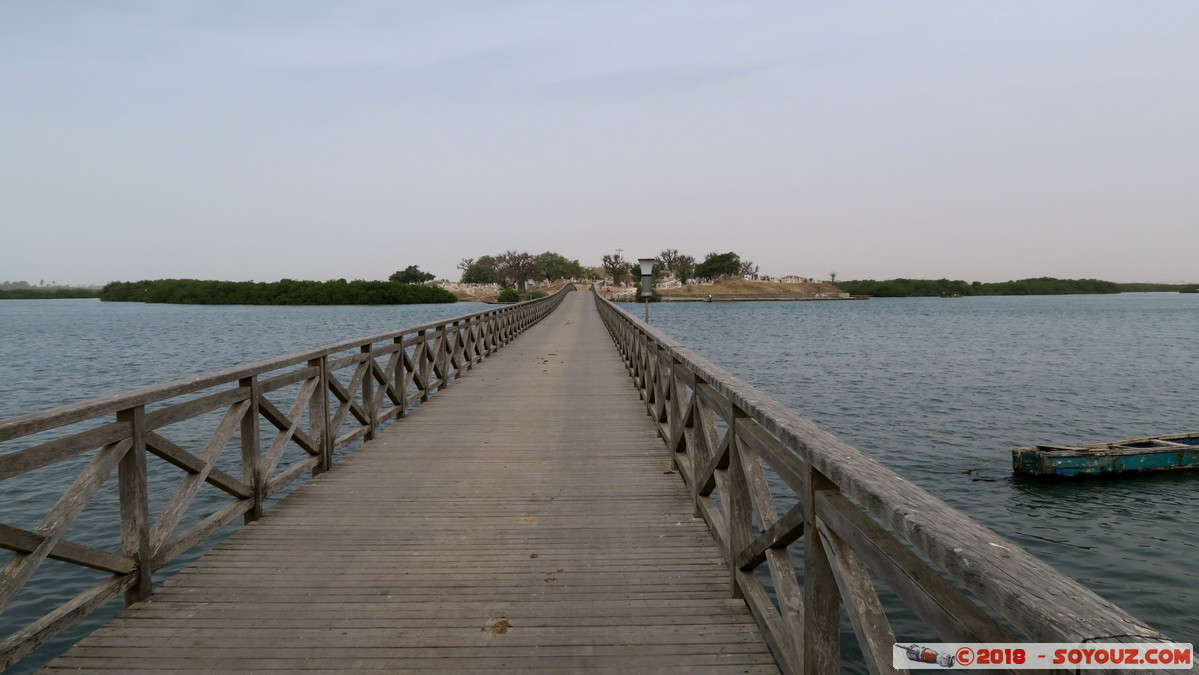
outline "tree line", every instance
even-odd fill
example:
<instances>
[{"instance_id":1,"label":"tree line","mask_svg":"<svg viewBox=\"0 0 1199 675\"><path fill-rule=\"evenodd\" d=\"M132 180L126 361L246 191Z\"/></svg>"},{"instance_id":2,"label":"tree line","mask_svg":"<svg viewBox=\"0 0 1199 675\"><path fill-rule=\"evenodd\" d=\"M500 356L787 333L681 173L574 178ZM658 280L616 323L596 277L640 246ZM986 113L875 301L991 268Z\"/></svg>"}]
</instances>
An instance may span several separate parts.
<instances>
[{"instance_id":1,"label":"tree line","mask_svg":"<svg viewBox=\"0 0 1199 675\"><path fill-rule=\"evenodd\" d=\"M927 280L899 278L884 281L868 280L841 281L837 283L838 288L852 295L866 295L876 297L924 297L1011 295L1115 294L1121 292L1120 285L1113 282L1091 279L1060 279L1048 277L1040 277L1005 282L987 283L945 279Z\"/></svg>"},{"instance_id":2,"label":"tree line","mask_svg":"<svg viewBox=\"0 0 1199 675\"><path fill-rule=\"evenodd\" d=\"M692 280L714 280L730 277L756 277L760 268L750 260L744 260L735 252L718 253L714 252L708 253L702 262L697 263L693 256L682 254L676 249L665 249L656 256L653 272L655 280L663 272L669 272L677 280L684 284ZM623 283L626 278L636 280L641 274L639 264L626 260L618 254L603 256L602 267L606 275L612 278L614 283Z\"/></svg>"},{"instance_id":3,"label":"tree line","mask_svg":"<svg viewBox=\"0 0 1199 675\"><path fill-rule=\"evenodd\" d=\"M113 282L104 286L99 295L101 301L218 305L371 305L441 303L454 303L458 299L451 293L439 287L387 281L372 281L340 279L322 282L285 279L278 282L244 282L178 279L164 279L132 282Z\"/></svg>"},{"instance_id":4,"label":"tree line","mask_svg":"<svg viewBox=\"0 0 1199 675\"><path fill-rule=\"evenodd\" d=\"M44 288L28 287L22 288L0 289L0 300L5 299L66 299L97 298L100 290L80 288Z\"/></svg>"},{"instance_id":5,"label":"tree line","mask_svg":"<svg viewBox=\"0 0 1199 675\"><path fill-rule=\"evenodd\" d=\"M578 260L571 260L560 254L550 251L535 255L525 252L508 251L498 254L462 259L457 266L462 272L461 283L496 284L515 287L520 294L525 294L528 283L532 281L549 281L567 279L592 279L596 276L593 271L581 265Z\"/></svg>"}]
</instances>

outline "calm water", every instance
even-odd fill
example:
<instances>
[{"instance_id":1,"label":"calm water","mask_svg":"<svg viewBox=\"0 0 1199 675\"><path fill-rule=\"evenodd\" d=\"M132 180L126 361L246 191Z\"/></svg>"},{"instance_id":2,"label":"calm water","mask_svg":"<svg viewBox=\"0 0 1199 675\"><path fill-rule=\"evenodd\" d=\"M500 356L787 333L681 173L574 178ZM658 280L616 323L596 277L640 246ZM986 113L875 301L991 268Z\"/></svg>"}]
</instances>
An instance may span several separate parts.
<instances>
[{"instance_id":1,"label":"calm water","mask_svg":"<svg viewBox=\"0 0 1199 675\"><path fill-rule=\"evenodd\" d=\"M936 299L878 299L861 302L799 303L665 303L651 307L652 323L887 465L1179 641L1199 641L1199 567L1195 563L1199 530L1199 475L1173 475L1067 484L1047 484L1010 477L1010 447L1027 444L1093 442L1199 429L1199 296L1172 294L1093 296ZM11 416L483 309L474 303L397 307L207 307L102 303L94 300L0 301L0 419ZM0 487L0 521L18 525L36 519L63 490L48 484ZM41 603L67 592L36 578L0 620L0 638L42 612ZM50 561L43 576L76 573L74 568ZM44 660L30 657L13 672L25 672ZM94 622L72 632L71 639L90 630ZM86 510L79 520L85 531L91 516Z\"/></svg>"},{"instance_id":2,"label":"calm water","mask_svg":"<svg viewBox=\"0 0 1199 675\"><path fill-rule=\"evenodd\" d=\"M0 301L0 419L292 353L348 339L377 334L486 309L483 303L397 306L280 307L224 306L217 307L102 303L96 300L58 300L50 301ZM103 579L105 575L55 561L46 561L0 618L0 640ZM0 483L0 523L33 529L83 466L86 456ZM118 550L116 479L110 478L69 530L67 539ZM119 600L73 628L41 652L26 658L7 673L31 672L121 609ZM160 460L148 461L151 518L163 508L183 474ZM193 423L174 425L162 433L186 447L200 447L219 420L219 410ZM230 501L224 494L208 486L201 488L178 533ZM200 546L154 575L157 582L184 567L205 549ZM239 452L226 450L217 466L240 476ZM299 450L285 454L281 467L298 457ZM0 549L0 566L13 554ZM0 444L0 453L17 449L11 444ZM274 400L287 410L288 398Z\"/></svg>"},{"instance_id":3,"label":"calm water","mask_svg":"<svg viewBox=\"0 0 1199 675\"><path fill-rule=\"evenodd\" d=\"M1015 446L1048 443L1084 443L1199 430L1199 297L1179 294L1128 294L1111 296L1086 296L887 299L822 303L666 303L650 306L653 324L926 489L1177 640L1199 643L1199 473L1061 483L1012 478L1009 450Z\"/></svg>"}]
</instances>

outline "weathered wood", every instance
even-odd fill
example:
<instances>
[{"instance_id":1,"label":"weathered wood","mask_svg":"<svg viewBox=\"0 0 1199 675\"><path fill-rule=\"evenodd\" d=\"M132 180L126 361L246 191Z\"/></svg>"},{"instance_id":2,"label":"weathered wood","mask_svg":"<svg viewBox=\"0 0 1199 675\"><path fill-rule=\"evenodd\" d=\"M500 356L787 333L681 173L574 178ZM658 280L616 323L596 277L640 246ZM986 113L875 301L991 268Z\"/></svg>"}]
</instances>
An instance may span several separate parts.
<instances>
[{"instance_id":1,"label":"weathered wood","mask_svg":"<svg viewBox=\"0 0 1199 675\"><path fill-rule=\"evenodd\" d=\"M194 499L197 492L206 480L207 476L241 424L241 420L250 406L249 401L243 400L230 408L207 443L199 458L205 463L199 472L186 474L172 497L150 529L150 543L153 555L157 555L175 529Z\"/></svg>"},{"instance_id":2,"label":"weathered wood","mask_svg":"<svg viewBox=\"0 0 1199 675\"><path fill-rule=\"evenodd\" d=\"M330 427L329 390L327 360L325 356L308 362L309 366L317 369L318 373L316 389L313 396L309 400L309 427L310 436L318 445L318 454L320 461L313 470L315 475L331 469L333 465L333 431Z\"/></svg>"},{"instance_id":3,"label":"weathered wood","mask_svg":"<svg viewBox=\"0 0 1199 675\"><path fill-rule=\"evenodd\" d=\"M727 451L729 457L728 468L728 492L722 492L722 502L725 508L728 538L724 544L727 551L731 552L744 550L751 541L753 521L753 508L743 464L737 442L731 442ZM737 580L739 569L731 563L729 567L731 597L742 597ZM736 419L729 419L730 428L735 428ZM729 437L734 437L730 432Z\"/></svg>"},{"instance_id":4,"label":"weathered wood","mask_svg":"<svg viewBox=\"0 0 1199 675\"><path fill-rule=\"evenodd\" d=\"M803 505L800 501L780 519L765 473L754 449L742 444L740 431L741 425L755 425L749 418L740 415L736 420L733 437L737 439L738 454L749 497L763 530L753 544L733 549L736 569L746 571L758 565L746 566L742 561L759 558L755 544L763 546L760 556L767 564L775 590L776 601L787 633L779 639L788 642L787 649L799 653L803 650L798 638L803 635L804 600L791 557L786 547L803 533Z\"/></svg>"},{"instance_id":5,"label":"weathered wood","mask_svg":"<svg viewBox=\"0 0 1199 675\"><path fill-rule=\"evenodd\" d=\"M258 363L1 421L0 436L9 440L94 419L102 426L0 456L0 480L42 468L100 448L99 452L35 532L0 524L0 544L17 552L0 576L0 604L8 603L45 557L120 574L112 584L87 591L4 642L4 658L18 658L112 597L140 582L129 597L136 600L149 586L147 568L158 569L241 516L249 513L270 494L296 481L305 471L331 468L334 449L328 406L330 392L347 403L344 410L362 421L364 407L375 413L376 423L386 418L377 412L384 395L407 402L401 391L387 391L358 401L328 382L328 361L359 364L363 355L390 355L402 372L407 337L467 319L494 335L496 325L515 326L513 316L521 316L521 326L538 321L561 302L562 294L528 303L332 345ZM124 547L130 558L62 540L62 535L111 470L113 463L120 463ZM180 489L161 515L154 535L158 537L157 555L141 552L149 534L136 512L145 492L144 452L150 452L187 472ZM302 460L268 481L262 474L257 426L259 413L281 429L282 435L315 456ZM233 406L210 439L202 456L196 456L151 429L186 421L223 406ZM172 539L171 534L197 489L206 481L238 499ZM214 466L215 456L238 428L242 433L242 482ZM305 381L298 409L284 416L263 394ZM296 425L305 404L309 407L311 424L307 434ZM169 406L147 414L134 411L159 402ZM370 364L370 378L392 377ZM119 422L103 424L102 416L118 413ZM142 447L140 460L129 448ZM190 400L172 404L175 399L199 395ZM362 426L347 436L362 435ZM359 353L347 358L350 349Z\"/></svg>"},{"instance_id":6,"label":"weathered wood","mask_svg":"<svg viewBox=\"0 0 1199 675\"><path fill-rule=\"evenodd\" d=\"M256 376L239 380L239 386L248 392L249 407L241 419L240 434L241 460L244 484L250 487L247 494L238 495L251 500L251 505L244 515L244 524L249 524L261 518L263 514L263 480L260 449L261 443L258 418L262 410L263 398L259 381ZM215 466L209 469L209 478L217 470ZM191 470L198 473L202 466L198 466Z\"/></svg>"},{"instance_id":7,"label":"weathered wood","mask_svg":"<svg viewBox=\"0 0 1199 675\"><path fill-rule=\"evenodd\" d=\"M99 417L127 409L169 399L238 381L254 375L259 375L360 347L364 344L386 342L402 336L425 331L472 316L498 323L508 323L510 316L519 311L529 312L538 318L561 302L562 294L556 294L525 303L526 307L512 306L415 326L373 336L349 340L289 355L131 391L64 406L41 412L32 413L0 421L0 442Z\"/></svg>"},{"instance_id":8,"label":"weathered wood","mask_svg":"<svg viewBox=\"0 0 1199 675\"><path fill-rule=\"evenodd\" d=\"M757 538L736 556L736 565L741 569L751 569L765 562L766 551L774 547L784 548L796 541L804 534L805 529L803 503L796 503L789 511L772 524L765 528Z\"/></svg>"},{"instance_id":9,"label":"weathered wood","mask_svg":"<svg viewBox=\"0 0 1199 675\"><path fill-rule=\"evenodd\" d=\"M944 574L960 582L972 595L1018 629L1019 641L1067 642L1093 640L1113 635L1134 635L1152 640L1165 637L1014 545L921 490L789 409L655 329L595 295L595 301L637 387L649 397L643 374L647 347L668 352L674 371L695 379L693 396L717 406L723 400L749 418L736 426L736 440L752 450L798 495L806 495L807 522L800 528L794 511L766 529L763 535L736 556L747 572L775 558L771 575L786 569L785 547L805 532L805 616L823 615L832 622L832 600L841 594L826 592L837 587L821 537L815 534L813 506L845 496L861 507L863 517L876 528L866 535L835 511L827 526L852 553L883 579L929 623L946 628L960 617L972 633L995 634L992 626L978 616L981 610L942 577L943 588L931 580ZM672 408L668 416L668 449L677 450L681 467L704 456L705 435L712 426L696 418L693 433ZM806 657L804 667L813 672L836 670L829 646L837 636L817 637L821 645L804 644L806 648L826 651L819 664ZM726 541L710 508L696 490L697 508L720 541ZM815 499L805 476L810 471L821 477L820 499ZM701 476L694 485L705 491L713 489L714 477ZM907 549L895 536L908 542L932 562L932 566ZM954 591L943 604L929 596L946 588ZM825 594L813 598L815 578ZM691 404L701 419L705 406ZM842 575L844 583L853 583L852 573ZM1085 623L1070 619L1080 616L1090 617ZM679 405L678 414L693 414ZM816 630L805 620L805 632Z\"/></svg>"},{"instance_id":10,"label":"weathered wood","mask_svg":"<svg viewBox=\"0 0 1199 675\"><path fill-rule=\"evenodd\" d=\"M236 403L247 399L249 392L240 388L236 388L213 394L145 414L145 425L147 431L151 431L216 410L230 406Z\"/></svg>"},{"instance_id":11,"label":"weathered wood","mask_svg":"<svg viewBox=\"0 0 1199 675\"><path fill-rule=\"evenodd\" d=\"M258 381L258 392L262 395L293 385L308 379L319 377L319 365L314 365L310 363L307 367L298 369L288 373L263 379L253 378ZM248 378L242 378L243 381Z\"/></svg>"},{"instance_id":12,"label":"weathered wood","mask_svg":"<svg viewBox=\"0 0 1199 675\"><path fill-rule=\"evenodd\" d=\"M785 672L792 673L802 672L803 655L802 646L786 626L760 579L751 571L740 570L737 577L741 590L741 594L754 617L755 621L763 633L763 637Z\"/></svg>"},{"instance_id":13,"label":"weathered wood","mask_svg":"<svg viewBox=\"0 0 1199 675\"><path fill-rule=\"evenodd\" d=\"M977 606L842 495L835 493L825 493L817 501L817 515L823 524L856 551L873 571L927 624L946 642L1014 643L1020 641Z\"/></svg>"},{"instance_id":14,"label":"weathered wood","mask_svg":"<svg viewBox=\"0 0 1199 675\"><path fill-rule=\"evenodd\" d=\"M817 519L816 528L841 595L842 603L846 608L867 665L872 674L890 674L900 672L892 666L892 649L896 641L868 571L857 554Z\"/></svg>"},{"instance_id":15,"label":"weathered wood","mask_svg":"<svg viewBox=\"0 0 1199 675\"><path fill-rule=\"evenodd\" d=\"M63 496L54 505L35 531L44 537L38 546L27 553L16 553L0 572L0 612L4 611L20 589L64 536L67 530L123 457L132 444L132 440L127 439L106 446L90 461Z\"/></svg>"},{"instance_id":16,"label":"weathered wood","mask_svg":"<svg viewBox=\"0 0 1199 675\"><path fill-rule=\"evenodd\" d=\"M300 447L310 454L319 454L319 443L304 432L300 425L300 419L305 408L309 406L314 392L318 389L319 379L313 378L305 382L289 413L285 413L268 400L264 398L257 399L259 413L287 438L284 443L293 440Z\"/></svg>"},{"instance_id":17,"label":"weathered wood","mask_svg":"<svg viewBox=\"0 0 1199 675\"><path fill-rule=\"evenodd\" d=\"M807 467L803 459L783 446L766 432L753 419L747 419L737 427L738 439L751 446L759 456L763 458L773 471L797 494L802 494L805 488L804 483Z\"/></svg>"},{"instance_id":18,"label":"weathered wood","mask_svg":"<svg viewBox=\"0 0 1199 675\"><path fill-rule=\"evenodd\" d=\"M728 572L702 523L689 517L690 497L675 475L668 474L652 421L640 415L613 350L607 348L592 301L579 297L458 382L337 464L337 468L286 497L255 525L240 530L158 589L153 601L136 606L89 637L50 667L169 668L174 662L198 669L301 669L371 660L384 669L630 670L643 673L668 666L679 672L740 672L776 668L745 604L728 599ZM192 539L237 514L235 509L213 517ZM536 369L527 366L536 356L546 361Z\"/></svg>"},{"instance_id":19,"label":"weathered wood","mask_svg":"<svg viewBox=\"0 0 1199 675\"><path fill-rule=\"evenodd\" d=\"M149 502L146 461L147 447L147 421L144 407L139 406L130 410L122 411L117 415L118 422L130 425L130 447L125 453L118 466L121 551L124 557L134 560L137 566L131 574L135 580L125 594L125 605L129 606L148 597L152 589L150 564L152 543L149 521Z\"/></svg>"},{"instance_id":20,"label":"weathered wood","mask_svg":"<svg viewBox=\"0 0 1199 675\"><path fill-rule=\"evenodd\" d=\"M311 407L311 400L319 385L318 379L304 381L288 413L284 415L265 400L260 401L262 412L279 430L261 461L260 471L264 479L270 478L274 473L289 442L295 440L300 447L310 454L319 454L311 439L301 432L300 421L305 409Z\"/></svg>"},{"instance_id":21,"label":"weathered wood","mask_svg":"<svg viewBox=\"0 0 1199 675\"><path fill-rule=\"evenodd\" d=\"M147 451L175 466L191 473L198 473L203 470L205 464L202 460L166 438L154 432L146 433ZM212 467L209 471L207 478L207 482L236 498L252 498L253 492L251 485L243 482L216 467Z\"/></svg>"},{"instance_id":22,"label":"weathered wood","mask_svg":"<svg viewBox=\"0 0 1199 675\"><path fill-rule=\"evenodd\" d=\"M0 455L0 480L13 477L66 460L126 438L128 434L128 425L113 423L90 430L28 448Z\"/></svg>"},{"instance_id":23,"label":"weathered wood","mask_svg":"<svg viewBox=\"0 0 1199 675\"><path fill-rule=\"evenodd\" d=\"M135 570L135 564L132 559L88 546L64 540L60 540L46 556L49 558L115 574L123 574ZM6 525L0 523L0 548L20 553L28 553L34 551L43 543L45 536L38 533Z\"/></svg>"},{"instance_id":24,"label":"weathered wood","mask_svg":"<svg viewBox=\"0 0 1199 675\"><path fill-rule=\"evenodd\" d=\"M804 540L804 611L803 624L804 672L812 675L838 672L840 668L840 614L841 606L836 577L829 558L830 553L819 536L806 536ZM802 496L806 531L812 534L816 521L816 502L820 493L829 490L835 490L835 486L822 475L813 470L809 474L806 481L807 489Z\"/></svg>"},{"instance_id":25,"label":"weathered wood","mask_svg":"<svg viewBox=\"0 0 1199 675\"><path fill-rule=\"evenodd\" d=\"M301 460L287 469L272 477L267 482L264 491L264 496L268 497L294 482L306 473L314 470L320 465L321 459L318 455Z\"/></svg>"},{"instance_id":26,"label":"weathered wood","mask_svg":"<svg viewBox=\"0 0 1199 675\"><path fill-rule=\"evenodd\" d=\"M135 575L123 575L109 578L77 596L40 619L0 642L0 671L4 670L102 606L130 588L136 581Z\"/></svg>"},{"instance_id":27,"label":"weathered wood","mask_svg":"<svg viewBox=\"0 0 1199 675\"><path fill-rule=\"evenodd\" d=\"M365 356L360 383L361 398L366 419L361 421L365 427L364 440L369 441L375 438L375 429L378 424L376 410L374 403L374 388L377 366L370 345L364 345L361 349Z\"/></svg>"},{"instance_id":28,"label":"weathered wood","mask_svg":"<svg viewBox=\"0 0 1199 675\"><path fill-rule=\"evenodd\" d=\"M232 503L205 518L201 522L157 548L152 558L151 564L152 570L157 570L217 532L219 530L250 511L254 505L251 501L245 500Z\"/></svg>"}]
</instances>

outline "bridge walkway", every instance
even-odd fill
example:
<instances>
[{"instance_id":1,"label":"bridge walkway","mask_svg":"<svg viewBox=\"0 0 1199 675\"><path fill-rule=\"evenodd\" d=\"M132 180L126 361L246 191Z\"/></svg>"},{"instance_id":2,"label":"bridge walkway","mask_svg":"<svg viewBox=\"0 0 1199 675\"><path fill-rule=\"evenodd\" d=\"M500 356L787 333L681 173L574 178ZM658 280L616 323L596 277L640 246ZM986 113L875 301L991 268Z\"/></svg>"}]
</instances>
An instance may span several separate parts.
<instances>
[{"instance_id":1,"label":"bridge walkway","mask_svg":"<svg viewBox=\"0 0 1199 675\"><path fill-rule=\"evenodd\" d=\"M571 293L556 311L449 388L272 508L263 519L239 530L195 563L51 663L46 670L307 672L465 670L683 672L778 672L744 602L729 598L729 575L703 521L692 517L693 504L681 479L669 471L668 458L599 317L589 293Z\"/></svg>"}]
</instances>

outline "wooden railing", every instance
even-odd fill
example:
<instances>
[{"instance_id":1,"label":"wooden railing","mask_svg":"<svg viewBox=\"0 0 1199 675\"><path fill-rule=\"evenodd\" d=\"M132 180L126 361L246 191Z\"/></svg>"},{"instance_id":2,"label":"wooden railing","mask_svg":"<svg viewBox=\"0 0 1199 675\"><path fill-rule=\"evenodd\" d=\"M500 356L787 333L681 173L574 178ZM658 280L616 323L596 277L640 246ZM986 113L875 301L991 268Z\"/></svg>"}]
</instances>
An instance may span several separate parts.
<instances>
[{"instance_id":1,"label":"wooden railing","mask_svg":"<svg viewBox=\"0 0 1199 675\"><path fill-rule=\"evenodd\" d=\"M694 496L696 515L704 517L729 566L731 594L744 599L784 672L792 673L840 673L840 615L844 607L871 673L891 673L894 636L873 578L877 578L944 642L1163 642L1167 638L1089 590L711 362L596 295L597 305L677 469Z\"/></svg>"},{"instance_id":2,"label":"wooden railing","mask_svg":"<svg viewBox=\"0 0 1199 675\"><path fill-rule=\"evenodd\" d=\"M33 530L0 522L0 548L15 552L0 573L0 616L47 558L109 574L106 578L0 642L0 671L123 592L127 605L150 596L153 573L240 517L247 523L259 518L270 498L310 473L315 475L333 468L334 455L359 440L369 441L382 424L404 415L553 310L572 285L541 299L318 348L288 356L0 421L0 443L32 444L0 455L0 494L6 494L6 482L45 468L58 473L80 470L76 478ZM119 551L68 540L64 535L113 471L117 471L119 510ZM165 462L153 469L181 469L183 478L164 507L151 520L147 462L151 456ZM207 483L226 494L228 503L179 532L199 491ZM187 434L196 445L189 449L169 438L168 426L198 424L208 418L216 424ZM240 456L217 463L226 448L240 448ZM292 398L288 408L276 406L270 396ZM280 467L287 455L299 455L295 461ZM4 509L5 521L15 515Z\"/></svg>"}]
</instances>

